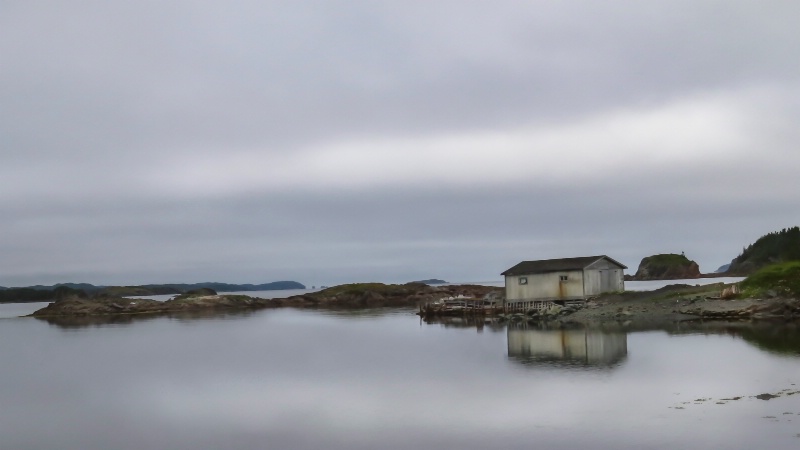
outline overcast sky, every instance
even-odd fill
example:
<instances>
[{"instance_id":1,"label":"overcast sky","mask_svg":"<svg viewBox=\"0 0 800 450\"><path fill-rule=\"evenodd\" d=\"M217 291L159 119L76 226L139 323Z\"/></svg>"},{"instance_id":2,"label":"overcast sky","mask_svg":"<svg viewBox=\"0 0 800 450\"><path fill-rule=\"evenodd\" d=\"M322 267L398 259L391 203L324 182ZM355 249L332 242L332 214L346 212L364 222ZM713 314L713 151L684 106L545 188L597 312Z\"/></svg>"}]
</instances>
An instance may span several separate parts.
<instances>
[{"instance_id":1,"label":"overcast sky","mask_svg":"<svg viewBox=\"0 0 800 450\"><path fill-rule=\"evenodd\" d=\"M800 224L800 30L800 1L720 1L390 1L24 0L0 0L0 286L75 282L106 284L218 281L254 283L289 279L312 285L365 281L401 282L432 277L455 281L501 280L499 273L522 260L606 254L635 269L643 256L685 251L706 273L729 261L764 233Z\"/></svg>"}]
</instances>

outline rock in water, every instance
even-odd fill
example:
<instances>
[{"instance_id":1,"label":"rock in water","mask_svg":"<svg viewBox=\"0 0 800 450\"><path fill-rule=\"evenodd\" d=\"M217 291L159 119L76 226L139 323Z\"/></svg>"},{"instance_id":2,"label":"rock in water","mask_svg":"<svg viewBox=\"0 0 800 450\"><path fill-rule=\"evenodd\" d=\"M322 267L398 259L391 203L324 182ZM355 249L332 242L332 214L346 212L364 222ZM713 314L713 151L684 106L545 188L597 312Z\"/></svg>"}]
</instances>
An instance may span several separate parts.
<instances>
[{"instance_id":1,"label":"rock in water","mask_svg":"<svg viewBox=\"0 0 800 450\"><path fill-rule=\"evenodd\" d=\"M656 280L687 279L698 278L701 276L699 266L695 261L689 260L684 254L660 254L643 258L638 268L636 274L631 278L634 280Z\"/></svg>"}]
</instances>

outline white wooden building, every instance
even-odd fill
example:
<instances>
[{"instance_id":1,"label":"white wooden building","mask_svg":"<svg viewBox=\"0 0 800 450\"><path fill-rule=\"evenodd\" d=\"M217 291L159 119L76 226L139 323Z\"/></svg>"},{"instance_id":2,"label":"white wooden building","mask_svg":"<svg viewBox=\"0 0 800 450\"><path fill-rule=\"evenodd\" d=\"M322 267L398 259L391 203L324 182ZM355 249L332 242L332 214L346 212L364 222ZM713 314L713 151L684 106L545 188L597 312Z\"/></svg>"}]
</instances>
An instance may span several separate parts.
<instances>
[{"instance_id":1,"label":"white wooden building","mask_svg":"<svg viewBox=\"0 0 800 450\"><path fill-rule=\"evenodd\" d=\"M594 256L531 261L523 261L501 273L505 277L506 311L526 311L530 309L544 309L556 304L563 305L585 300L589 297L608 292L624 291L624 271L627 267L607 256Z\"/></svg>"}]
</instances>

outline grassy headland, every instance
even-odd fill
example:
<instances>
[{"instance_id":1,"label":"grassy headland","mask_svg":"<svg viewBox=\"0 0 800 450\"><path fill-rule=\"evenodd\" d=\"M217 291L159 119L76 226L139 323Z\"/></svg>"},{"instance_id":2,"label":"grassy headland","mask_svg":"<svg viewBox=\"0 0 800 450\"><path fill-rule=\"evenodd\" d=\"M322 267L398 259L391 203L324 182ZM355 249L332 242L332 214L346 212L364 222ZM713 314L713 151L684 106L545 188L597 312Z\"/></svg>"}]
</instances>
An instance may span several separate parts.
<instances>
[{"instance_id":1,"label":"grassy headland","mask_svg":"<svg viewBox=\"0 0 800 450\"><path fill-rule=\"evenodd\" d=\"M775 264L762 268L742 281L740 285L743 297L748 297L761 298L769 296L777 296L795 298L800 298L800 261L793 261L784 263Z\"/></svg>"},{"instance_id":2,"label":"grassy headland","mask_svg":"<svg viewBox=\"0 0 800 450\"><path fill-rule=\"evenodd\" d=\"M795 226L776 232L769 233L761 237L754 243L744 248L739 256L733 259L727 273L731 275L747 275L755 273L760 268L777 263L793 261L800 261L800 227Z\"/></svg>"}]
</instances>

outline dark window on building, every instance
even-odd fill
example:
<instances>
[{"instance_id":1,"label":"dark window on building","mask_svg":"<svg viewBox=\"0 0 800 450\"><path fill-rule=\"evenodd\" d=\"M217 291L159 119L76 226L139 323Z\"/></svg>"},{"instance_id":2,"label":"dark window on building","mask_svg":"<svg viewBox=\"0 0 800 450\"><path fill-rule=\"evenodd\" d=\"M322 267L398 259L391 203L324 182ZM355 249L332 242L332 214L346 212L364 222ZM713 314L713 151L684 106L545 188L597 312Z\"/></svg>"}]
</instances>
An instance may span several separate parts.
<instances>
[{"instance_id":1,"label":"dark window on building","mask_svg":"<svg viewBox=\"0 0 800 450\"><path fill-rule=\"evenodd\" d=\"M566 281L568 280L568 276L566 275L561 275L560 277L560 281Z\"/></svg>"}]
</instances>

